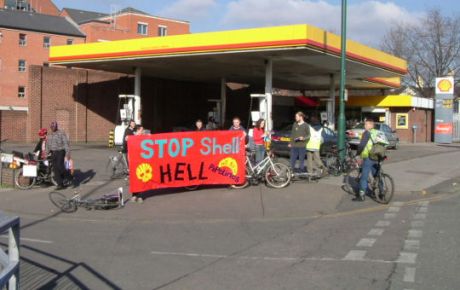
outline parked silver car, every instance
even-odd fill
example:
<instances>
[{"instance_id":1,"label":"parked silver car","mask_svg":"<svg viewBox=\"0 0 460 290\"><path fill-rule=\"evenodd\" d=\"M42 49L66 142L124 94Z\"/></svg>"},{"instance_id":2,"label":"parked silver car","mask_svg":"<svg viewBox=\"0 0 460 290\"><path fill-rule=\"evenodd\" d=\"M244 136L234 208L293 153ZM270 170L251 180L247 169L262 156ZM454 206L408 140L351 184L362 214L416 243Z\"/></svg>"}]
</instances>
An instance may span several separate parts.
<instances>
[{"instance_id":1,"label":"parked silver car","mask_svg":"<svg viewBox=\"0 0 460 290\"><path fill-rule=\"evenodd\" d=\"M389 143L389 148L397 149L399 144L399 138L395 130L392 130L387 124L381 123L375 123L375 129L382 131L386 136ZM360 142L361 137L364 131L364 123L360 123L351 129L346 131L347 138L350 144L354 146L357 146Z\"/></svg>"}]
</instances>

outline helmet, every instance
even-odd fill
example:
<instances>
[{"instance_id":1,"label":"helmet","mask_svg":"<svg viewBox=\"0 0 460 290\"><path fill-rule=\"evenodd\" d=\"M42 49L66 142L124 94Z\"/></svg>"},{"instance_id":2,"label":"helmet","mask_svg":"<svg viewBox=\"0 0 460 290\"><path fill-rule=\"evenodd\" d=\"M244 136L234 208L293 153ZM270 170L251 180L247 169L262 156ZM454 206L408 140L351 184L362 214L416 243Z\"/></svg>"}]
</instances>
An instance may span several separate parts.
<instances>
[{"instance_id":1,"label":"helmet","mask_svg":"<svg viewBox=\"0 0 460 290\"><path fill-rule=\"evenodd\" d=\"M47 135L47 129L45 128L41 128L43 129L40 129L38 133L39 137L43 138L44 137Z\"/></svg>"}]
</instances>

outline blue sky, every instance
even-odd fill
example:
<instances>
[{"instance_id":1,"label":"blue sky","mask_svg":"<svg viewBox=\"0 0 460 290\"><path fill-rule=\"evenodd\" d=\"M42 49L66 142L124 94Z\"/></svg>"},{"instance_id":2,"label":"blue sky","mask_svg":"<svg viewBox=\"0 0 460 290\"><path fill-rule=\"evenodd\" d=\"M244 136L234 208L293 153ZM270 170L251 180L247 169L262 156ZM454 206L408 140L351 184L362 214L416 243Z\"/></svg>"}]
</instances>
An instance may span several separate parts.
<instances>
[{"instance_id":1,"label":"blue sky","mask_svg":"<svg viewBox=\"0 0 460 290\"><path fill-rule=\"evenodd\" d=\"M164 16L191 21L191 28L193 33L209 31L302 23L309 23L334 32L340 32L340 0L168 0L77 0L54 0L59 8L66 7L110 13L112 7L123 8L129 6L145 11L153 15ZM431 1L425 0L401 0L395 1L373 0L349 0L349 34L350 38L375 46L378 46L384 33L396 22L416 23L426 10L433 8L440 8L445 15L453 15L460 12L460 1L456 0Z\"/></svg>"}]
</instances>

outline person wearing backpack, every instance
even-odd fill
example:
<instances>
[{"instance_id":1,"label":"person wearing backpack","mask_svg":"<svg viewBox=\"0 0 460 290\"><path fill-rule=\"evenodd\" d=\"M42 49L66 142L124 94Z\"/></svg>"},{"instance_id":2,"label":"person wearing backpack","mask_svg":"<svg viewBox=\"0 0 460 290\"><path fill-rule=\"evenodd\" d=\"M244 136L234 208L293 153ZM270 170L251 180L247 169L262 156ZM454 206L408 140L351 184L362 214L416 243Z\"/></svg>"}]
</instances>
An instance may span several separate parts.
<instances>
[{"instance_id":1,"label":"person wearing backpack","mask_svg":"<svg viewBox=\"0 0 460 290\"><path fill-rule=\"evenodd\" d=\"M359 183L359 192L354 201L364 201L365 197L368 187L368 179L370 172L374 177L377 171L378 161L379 158L383 158L385 148L384 146L385 140L379 140L383 137L380 137L380 131L374 129L374 121L371 119L366 119L364 125L365 130L361 137L360 145L359 143L357 153L362 159L361 175Z\"/></svg>"},{"instance_id":2,"label":"person wearing backpack","mask_svg":"<svg viewBox=\"0 0 460 290\"><path fill-rule=\"evenodd\" d=\"M320 149L323 142L323 136L322 138L323 129L317 117L313 116L311 119L311 125L309 125L310 137L308 141L306 146L307 154L307 169L310 174L313 174L316 169L322 169L322 176L327 175L327 170L320 158Z\"/></svg>"}]
</instances>

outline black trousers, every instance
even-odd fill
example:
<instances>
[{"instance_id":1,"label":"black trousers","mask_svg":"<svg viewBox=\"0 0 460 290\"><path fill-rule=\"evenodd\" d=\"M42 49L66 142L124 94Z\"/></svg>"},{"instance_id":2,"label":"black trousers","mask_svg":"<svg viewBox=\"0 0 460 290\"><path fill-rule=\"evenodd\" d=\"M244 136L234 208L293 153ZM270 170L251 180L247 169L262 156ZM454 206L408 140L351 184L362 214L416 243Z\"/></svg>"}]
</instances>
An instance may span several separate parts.
<instances>
[{"instance_id":1,"label":"black trousers","mask_svg":"<svg viewBox=\"0 0 460 290\"><path fill-rule=\"evenodd\" d=\"M54 178L58 185L59 186L63 186L63 181L66 176L65 161L64 162L66 153L65 150L59 150L57 151L53 151L52 154L52 164L53 168Z\"/></svg>"}]
</instances>

